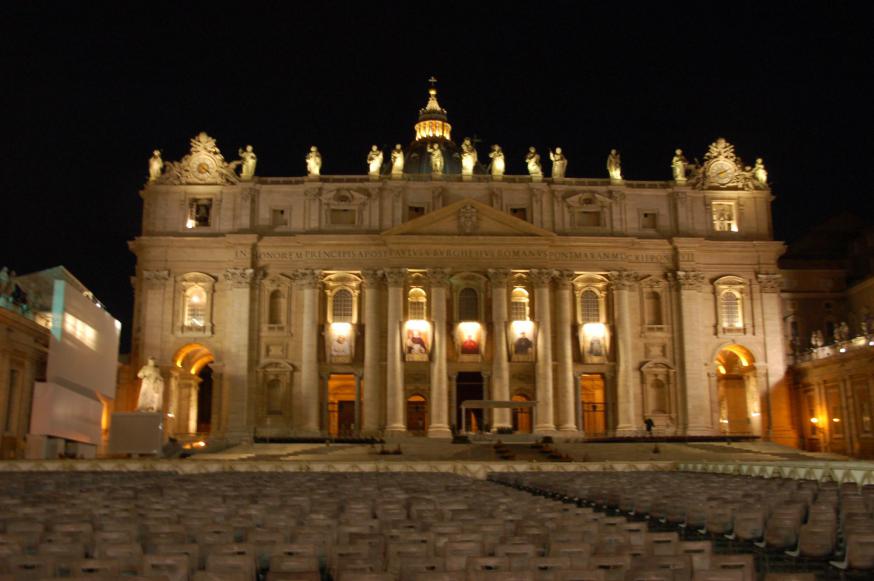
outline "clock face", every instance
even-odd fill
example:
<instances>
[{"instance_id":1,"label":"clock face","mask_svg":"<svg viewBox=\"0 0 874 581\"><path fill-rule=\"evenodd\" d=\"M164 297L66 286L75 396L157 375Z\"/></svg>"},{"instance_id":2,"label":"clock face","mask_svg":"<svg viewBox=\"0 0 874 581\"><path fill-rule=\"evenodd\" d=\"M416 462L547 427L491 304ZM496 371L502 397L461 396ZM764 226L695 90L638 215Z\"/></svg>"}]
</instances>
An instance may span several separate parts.
<instances>
[{"instance_id":1,"label":"clock face","mask_svg":"<svg viewBox=\"0 0 874 581\"><path fill-rule=\"evenodd\" d=\"M191 177L196 181L205 182L211 181L214 176L216 169L216 163L214 159L207 155L201 154L192 156L189 164Z\"/></svg>"},{"instance_id":2,"label":"clock face","mask_svg":"<svg viewBox=\"0 0 874 581\"><path fill-rule=\"evenodd\" d=\"M726 185L733 179L735 167L730 162L723 160L717 160L710 166L708 174L711 182L721 185Z\"/></svg>"}]
</instances>

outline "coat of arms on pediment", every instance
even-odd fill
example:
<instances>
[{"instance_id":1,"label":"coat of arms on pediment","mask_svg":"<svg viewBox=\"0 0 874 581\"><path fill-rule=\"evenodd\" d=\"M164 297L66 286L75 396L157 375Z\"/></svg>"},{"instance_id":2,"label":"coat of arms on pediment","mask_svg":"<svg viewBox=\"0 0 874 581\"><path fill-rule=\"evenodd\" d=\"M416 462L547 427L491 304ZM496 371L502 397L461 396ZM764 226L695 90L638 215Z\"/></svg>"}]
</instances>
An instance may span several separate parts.
<instances>
[{"instance_id":1,"label":"coat of arms on pediment","mask_svg":"<svg viewBox=\"0 0 874 581\"><path fill-rule=\"evenodd\" d=\"M569 206L574 207L601 206L609 205L612 201L609 197L597 192L581 192L579 193L573 193L564 198L564 203Z\"/></svg>"},{"instance_id":2,"label":"coat of arms on pediment","mask_svg":"<svg viewBox=\"0 0 874 581\"><path fill-rule=\"evenodd\" d=\"M472 205L468 204L460 208L458 212L458 222L459 232L462 234L474 234L478 228L478 210Z\"/></svg>"},{"instance_id":3,"label":"coat of arms on pediment","mask_svg":"<svg viewBox=\"0 0 874 581\"><path fill-rule=\"evenodd\" d=\"M721 137L711 143L704 157L704 163L699 167L693 167L691 180L698 189L732 189L753 190L756 186L752 169L744 166L740 157L736 155L734 146Z\"/></svg>"},{"instance_id":4,"label":"coat of arms on pediment","mask_svg":"<svg viewBox=\"0 0 874 581\"><path fill-rule=\"evenodd\" d=\"M164 162L164 171L154 182L161 184L175 184L232 185L239 183L239 178L234 170L241 162L237 161L229 163L225 160L217 146L215 140L203 131L189 141L191 145L190 153L177 162Z\"/></svg>"},{"instance_id":5,"label":"coat of arms on pediment","mask_svg":"<svg viewBox=\"0 0 874 581\"><path fill-rule=\"evenodd\" d=\"M366 203L370 200L370 195L369 191L344 188L335 190L320 192L321 201L326 204L333 205L357 206Z\"/></svg>"}]
</instances>

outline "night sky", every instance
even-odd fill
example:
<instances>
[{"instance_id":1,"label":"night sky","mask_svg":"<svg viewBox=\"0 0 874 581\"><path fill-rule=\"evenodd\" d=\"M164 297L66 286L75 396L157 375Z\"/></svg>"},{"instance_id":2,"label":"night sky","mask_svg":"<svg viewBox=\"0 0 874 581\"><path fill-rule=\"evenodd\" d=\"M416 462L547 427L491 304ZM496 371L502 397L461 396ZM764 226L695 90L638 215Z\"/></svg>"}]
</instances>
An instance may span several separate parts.
<instances>
[{"instance_id":1,"label":"night sky","mask_svg":"<svg viewBox=\"0 0 874 581\"><path fill-rule=\"evenodd\" d=\"M804 2L651 3L651 7L583 2L395 2L96 3L4 2L0 10L0 98L3 108L0 185L4 201L0 263L23 273L62 264L75 274L125 326L123 350L129 342L134 261L126 243L137 235L148 159L153 149L162 149L166 161L181 159L195 133L207 130L230 161L240 146L254 144L260 176L304 175L307 147L316 143L324 158L322 174L363 174L369 145L408 144L419 107L425 106L428 76L438 77L439 102L448 112L456 143L466 136L478 136L481 159L493 142L503 145L510 173L524 174L523 153L533 144L544 155L549 147L561 146L569 158L568 177L606 177L605 156L613 146L621 152L626 179L671 179L670 160L675 147L700 160L715 137L725 136L748 165L763 156L773 189L776 236L790 242L826 216L851 208L866 218L874 208L866 174L873 167L872 124L872 11L870 3Z\"/></svg>"}]
</instances>

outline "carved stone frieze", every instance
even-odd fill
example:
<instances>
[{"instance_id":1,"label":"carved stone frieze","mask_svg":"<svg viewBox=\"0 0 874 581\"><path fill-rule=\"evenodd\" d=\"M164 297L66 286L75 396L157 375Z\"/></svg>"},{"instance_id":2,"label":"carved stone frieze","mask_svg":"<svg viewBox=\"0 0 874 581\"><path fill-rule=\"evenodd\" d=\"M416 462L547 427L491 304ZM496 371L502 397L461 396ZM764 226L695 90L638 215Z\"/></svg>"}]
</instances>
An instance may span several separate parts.
<instances>
[{"instance_id":1,"label":"carved stone frieze","mask_svg":"<svg viewBox=\"0 0 874 581\"><path fill-rule=\"evenodd\" d=\"M170 280L171 276L169 270L157 270L153 271L147 270L143 272L143 280L147 283L156 284L162 284Z\"/></svg>"},{"instance_id":2,"label":"carved stone frieze","mask_svg":"<svg viewBox=\"0 0 874 581\"><path fill-rule=\"evenodd\" d=\"M238 287L249 286L255 278L255 269L249 268L228 268L223 273L223 280L233 286Z\"/></svg>"},{"instance_id":3,"label":"carved stone frieze","mask_svg":"<svg viewBox=\"0 0 874 581\"><path fill-rule=\"evenodd\" d=\"M292 274L293 279L298 286L305 289L317 289L321 281L321 271L309 269L297 269Z\"/></svg>"},{"instance_id":4,"label":"carved stone frieze","mask_svg":"<svg viewBox=\"0 0 874 581\"><path fill-rule=\"evenodd\" d=\"M762 292L771 293L776 293L781 290L782 276L783 275L771 273L758 273L756 277Z\"/></svg>"}]
</instances>

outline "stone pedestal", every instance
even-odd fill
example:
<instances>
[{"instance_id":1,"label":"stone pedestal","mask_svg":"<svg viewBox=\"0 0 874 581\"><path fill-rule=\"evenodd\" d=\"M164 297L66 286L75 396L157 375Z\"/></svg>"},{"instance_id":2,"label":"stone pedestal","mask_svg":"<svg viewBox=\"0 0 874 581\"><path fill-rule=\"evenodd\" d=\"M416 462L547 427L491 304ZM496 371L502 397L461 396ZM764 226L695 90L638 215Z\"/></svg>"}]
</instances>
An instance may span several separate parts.
<instances>
[{"instance_id":1,"label":"stone pedestal","mask_svg":"<svg viewBox=\"0 0 874 581\"><path fill-rule=\"evenodd\" d=\"M163 441L163 418L161 413L131 412L118 412L112 414L110 433L109 452L114 455L119 454L132 454L136 455L147 454L161 455Z\"/></svg>"}]
</instances>

